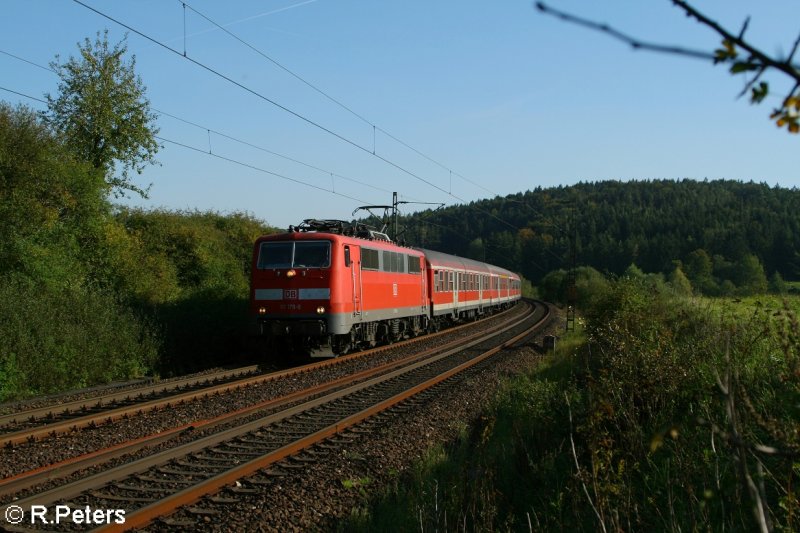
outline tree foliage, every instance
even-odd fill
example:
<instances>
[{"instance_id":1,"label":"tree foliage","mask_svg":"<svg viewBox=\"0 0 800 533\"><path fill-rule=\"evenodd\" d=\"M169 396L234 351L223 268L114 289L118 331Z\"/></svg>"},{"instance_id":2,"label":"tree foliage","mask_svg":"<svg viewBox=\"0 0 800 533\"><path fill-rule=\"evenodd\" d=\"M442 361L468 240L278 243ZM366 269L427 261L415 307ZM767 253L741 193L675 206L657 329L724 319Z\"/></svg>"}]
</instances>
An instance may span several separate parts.
<instances>
[{"instance_id":1,"label":"tree foliage","mask_svg":"<svg viewBox=\"0 0 800 533\"><path fill-rule=\"evenodd\" d=\"M155 371L170 374L221 364L241 352L247 324L246 313L252 244L257 236L271 229L247 214L231 214L126 210L110 205L105 172L74 153L73 147L32 110L0 103L0 318L0 401L128 378Z\"/></svg>"},{"instance_id":2,"label":"tree foliage","mask_svg":"<svg viewBox=\"0 0 800 533\"><path fill-rule=\"evenodd\" d=\"M50 64L60 77L59 92L56 96L46 95L48 106L46 114L47 121L76 155L104 173L107 191L119 197L130 191L146 197L147 191L134 183L132 173L141 173L147 164L153 164L159 147L155 137L158 132L155 122L156 115L151 111L142 81L135 73L135 56L126 62L127 45L124 39L111 47L107 32L98 35L93 43L87 38L79 47L79 57L72 57L63 64L56 61Z\"/></svg>"},{"instance_id":3,"label":"tree foliage","mask_svg":"<svg viewBox=\"0 0 800 533\"><path fill-rule=\"evenodd\" d=\"M721 294L723 285L738 290L743 286L763 287L761 275L753 272L779 273L787 281L800 278L797 259L800 247L800 190L734 181L655 180L648 181L580 183L566 187L543 188L475 203L482 212L493 212L503 221L520 229L513 233L506 224L487 216L476 216L472 206L455 206L402 218L407 238L415 244L463 256L474 256L477 250L485 251L485 260L521 273L537 285L548 272L571 267L573 251L578 265L589 265L606 274L621 275L633 263L643 272L670 275L678 260L695 290L707 294Z\"/></svg>"},{"instance_id":4,"label":"tree foliage","mask_svg":"<svg viewBox=\"0 0 800 533\"><path fill-rule=\"evenodd\" d=\"M749 18L744 21L740 30L736 33L724 27L685 0L672 0L673 4L683 11L686 15L715 32L721 39L721 47L711 52L694 50L675 45L667 45L647 42L630 36L606 24L593 21L554 9L543 2L537 2L536 6L541 12L553 15L565 21L605 33L628 44L635 50L646 50L709 60L716 64L727 65L732 75L750 76L740 96L749 95L751 102L755 104L761 104L771 92L769 82L763 79L766 73L777 73L788 77L794 85L783 98L780 106L772 110L770 117L780 129L785 127L789 133L800 134L800 66L793 62L795 54L800 46L800 37L796 38L788 54L783 57L766 53L747 39L745 35L749 25Z\"/></svg>"},{"instance_id":5,"label":"tree foliage","mask_svg":"<svg viewBox=\"0 0 800 533\"><path fill-rule=\"evenodd\" d=\"M87 273L78 257L81 252L79 238L107 214L109 206L99 192L103 187L103 176L89 165L77 160L52 134L33 111L25 107L14 108L0 102L0 274L14 271L30 273L45 283L60 285L82 283Z\"/></svg>"}]
</instances>

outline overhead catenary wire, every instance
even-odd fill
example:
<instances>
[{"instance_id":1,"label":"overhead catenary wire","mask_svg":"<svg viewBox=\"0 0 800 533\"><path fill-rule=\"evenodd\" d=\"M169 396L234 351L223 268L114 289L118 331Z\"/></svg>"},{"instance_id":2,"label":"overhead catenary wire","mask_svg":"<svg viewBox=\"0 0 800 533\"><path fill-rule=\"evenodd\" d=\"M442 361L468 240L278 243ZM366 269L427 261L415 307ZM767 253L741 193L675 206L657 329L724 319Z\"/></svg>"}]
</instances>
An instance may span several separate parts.
<instances>
[{"instance_id":1,"label":"overhead catenary wire","mask_svg":"<svg viewBox=\"0 0 800 533\"><path fill-rule=\"evenodd\" d=\"M214 153L209 149L208 153L205 150L176 141L159 136L155 136L158 140L206 155L234 164L274 176L289 181L318 190L339 196L362 203L368 203L367 201L349 196L335 191L335 183L332 181L332 189L328 189L294 178L281 174L247 163ZM448 231L458 236L461 240L465 240L462 234L450 227L446 226L421 218L419 222ZM4 90L42 103L47 104L46 101L29 95L0 86L0 90ZM198 127L203 127L180 118L168 114L172 117ZM532 264L541 270L546 271L539 264L531 260ZM564 260L556 255L548 249L548 252L559 260ZM490 248L498 248L485 243L483 246ZM332 180L334 176L343 177L331 173ZM22 60L35 65L40 66L26 60ZM302 164L306 163L298 162Z\"/></svg>"},{"instance_id":2,"label":"overhead catenary wire","mask_svg":"<svg viewBox=\"0 0 800 533\"><path fill-rule=\"evenodd\" d=\"M322 191L363 203L369 202L336 192L335 187L334 176L370 187L383 192L390 192L390 191L337 174L304 162L267 149L212 129L170 113L153 108L156 112L200 129L206 130L209 134L209 148L207 152L187 144L157 136L159 140L211 156L235 164L246 167ZM230 158L212 152L210 136L212 132L217 135L256 149L285 159L321 172L330 173L332 180L332 186L330 190L293 178ZM36 67L55 73L55 70L0 49L1 53ZM0 89L27 98L46 104L47 102L39 98L0 86ZM452 229L429 221L422 221L427 224L453 231ZM519 203L536 212L529 204L511 199L507 200ZM560 260L564 260L558 257L549 248L547 252ZM536 264L537 268L543 268ZM552 224L559 229L558 225Z\"/></svg>"},{"instance_id":3,"label":"overhead catenary wire","mask_svg":"<svg viewBox=\"0 0 800 533\"><path fill-rule=\"evenodd\" d=\"M274 151L228 134L157 108L152 106L153 111L161 115L166 116L189 125L235 142L320 172L332 175L338 178L382 192L391 194L393 191L376 186L365 181L360 180L325 169L281 153ZM56 70L42 65L30 60L0 49L0 53L41 69L57 74ZM9 89L3 89L11 92L47 104L47 102L38 98L13 91ZM209 146L211 141L209 135Z\"/></svg>"},{"instance_id":4,"label":"overhead catenary wire","mask_svg":"<svg viewBox=\"0 0 800 533\"><path fill-rule=\"evenodd\" d=\"M155 137L160 141L175 145L209 156L234 164L264 173L298 184L345 198L362 203L367 201L357 198L329 189L275 172L238 160L186 144L156 135Z\"/></svg>"},{"instance_id":5,"label":"overhead catenary wire","mask_svg":"<svg viewBox=\"0 0 800 533\"><path fill-rule=\"evenodd\" d=\"M466 200L446 190L412 171L377 153L373 153L369 149L321 124L283 105L263 94L235 80L213 68L189 56L185 56L179 51L151 36L79 0L73 0L73 2L120 26L161 47L232 84L266 102L271 104L303 121L368 154L372 155L392 167L465 204ZM515 230L520 229L490 212L473 207L477 210L507 226Z\"/></svg>"},{"instance_id":6,"label":"overhead catenary wire","mask_svg":"<svg viewBox=\"0 0 800 533\"><path fill-rule=\"evenodd\" d=\"M338 174L273 151L199 124L167 112L154 108L156 112L200 129L207 130L209 146L208 152L177 141L161 138L165 142L210 155L219 159L243 166L303 185L360 202L364 201L336 192L334 176L384 192L391 192L385 189ZM212 152L211 145L211 132L219 136L264 152L327 174L331 174L332 186L330 190L299 180L227 157ZM452 186L452 173L467 179L415 149L401 140L393 136L384 130L367 121L374 129L379 129L385 134L397 142L405 146L419 155L448 170L451 178L451 188ZM54 69L37 63L6 51L0 49L0 53L49 72L56 73ZM293 73L264 54L259 52L262 55L333 101L364 120L364 118ZM249 47L251 46L233 34L193 8L187 6L230 35ZM38 98L1 87L0 89L46 104L47 102ZM486 211L473 205L476 210L486 213L516 230L517 227L508 223ZM537 212L529 204L511 199L507 200L522 204L531 210ZM427 220L425 223L440 226ZM129 29L149 39L130 27ZM448 194L457 198L450 190ZM556 257L552 251L548 250L550 254ZM373 156L375 151L373 143ZM162 45L171 50L168 46ZM76 2L84 6L81 2ZM554 222L554 226L558 227Z\"/></svg>"},{"instance_id":7,"label":"overhead catenary wire","mask_svg":"<svg viewBox=\"0 0 800 533\"><path fill-rule=\"evenodd\" d=\"M152 109L160 114L214 134L243 145L283 159L332 176L383 192L391 194L391 191L357 179L340 174L283 154L241 139L214 129L207 127L156 108Z\"/></svg>"},{"instance_id":8,"label":"overhead catenary wire","mask_svg":"<svg viewBox=\"0 0 800 533\"><path fill-rule=\"evenodd\" d=\"M78 0L72 0L76 3L162 47L182 57L235 85L261 98L287 112L372 155L403 172L412 176L462 202L466 200L434 184L375 152L375 138L372 151L301 115L213 69L175 50L169 46L93 8ZM452 170L367 120L289 70L256 49L255 50L260 54L336 103L373 126L373 131L379 130L388 137L435 164L464 179L470 181L462 175ZM334 175L329 171L320 168L241 140L229 135L213 130L215 134L311 168ZM211 129L162 111L156 110L158 112L197 127L206 129L209 135L209 154L233 163L242 164L241 162L212 153L210 135ZM470 207L489 216L514 230L520 230L515 226L494 214L477 206L473 205ZM308 184L258 167L253 168L334 194L345 196L330 190ZM187 6L207 20L250 48L254 48L192 7ZM55 72L52 68L48 68L7 52L2 53L43 69ZM389 191L345 176L337 175L343 179L361 184L385 192ZM173 141L168 141L197 151L196 148ZM488 192L497 196L493 191L483 188Z\"/></svg>"},{"instance_id":9,"label":"overhead catenary wire","mask_svg":"<svg viewBox=\"0 0 800 533\"><path fill-rule=\"evenodd\" d=\"M301 185L315 189L361 203L367 203L367 201L338 192L332 189L328 189L282 174L212 152L209 147L209 151L163 137L157 135L154 137L160 141L175 145L225 161L237 165L264 173ZM13 90L0 86L0 90L5 91L46 104L46 101L18 91Z\"/></svg>"},{"instance_id":10,"label":"overhead catenary wire","mask_svg":"<svg viewBox=\"0 0 800 533\"><path fill-rule=\"evenodd\" d=\"M39 98L35 97L13 90L3 87L0 86L0 90L6 91L20 96L46 104L48 103L46 101Z\"/></svg>"},{"instance_id":11,"label":"overhead catenary wire","mask_svg":"<svg viewBox=\"0 0 800 533\"><path fill-rule=\"evenodd\" d=\"M321 124L257 91L237 81L217 70L189 56L183 56L181 52L133 27L79 0L72 1L155 44L179 56L235 86L264 101L280 109L304 122L321 130L350 145L367 153L372 154L369 149ZM445 193L446 191L426 179L395 163L377 154L373 155L401 171Z\"/></svg>"},{"instance_id":12,"label":"overhead catenary wire","mask_svg":"<svg viewBox=\"0 0 800 533\"><path fill-rule=\"evenodd\" d=\"M160 136L155 136L158 140L206 155L237 165L264 173L304 186L339 196L362 203L368 203L367 201L344 194L336 192L333 184L330 190L307 182L268 170L260 167L211 152ZM420 219L421 223L436 227L450 232L458 236L461 240L465 241L463 235L452 228L424 219ZM46 104L47 102L38 98L0 86L0 90L3 90ZM531 260L531 263L542 271L547 271L537 263ZM483 246L490 248L498 248L484 242Z\"/></svg>"},{"instance_id":13,"label":"overhead catenary wire","mask_svg":"<svg viewBox=\"0 0 800 533\"><path fill-rule=\"evenodd\" d=\"M451 178L454 174L469 183L495 196L500 196L497 193L454 171L446 165L427 155L379 126L350 107L307 80L272 57L243 39L203 13L182 0L176 0L184 6L184 10L188 8L220 30L285 72L368 125L373 128L373 147L372 152L375 156L375 132L379 131L386 136L430 162L451 173Z\"/></svg>"},{"instance_id":14,"label":"overhead catenary wire","mask_svg":"<svg viewBox=\"0 0 800 533\"><path fill-rule=\"evenodd\" d=\"M327 99L367 124L375 128L376 126L368 119L364 117L345 104L330 95L315 85L308 81L261 50L252 45L189 4L180 0L176 0L186 8L191 10L214 26L273 64Z\"/></svg>"}]
</instances>

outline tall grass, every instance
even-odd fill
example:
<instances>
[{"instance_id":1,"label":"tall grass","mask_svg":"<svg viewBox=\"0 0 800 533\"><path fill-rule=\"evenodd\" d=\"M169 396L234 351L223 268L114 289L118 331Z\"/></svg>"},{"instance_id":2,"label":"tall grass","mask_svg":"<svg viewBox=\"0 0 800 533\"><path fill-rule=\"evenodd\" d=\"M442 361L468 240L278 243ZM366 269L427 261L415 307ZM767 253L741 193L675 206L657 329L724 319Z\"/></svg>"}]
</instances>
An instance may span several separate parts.
<instances>
[{"instance_id":1,"label":"tall grass","mask_svg":"<svg viewBox=\"0 0 800 533\"><path fill-rule=\"evenodd\" d=\"M408 484L400 484L342 529L357 526L364 530L392 524L382 518L385 509L392 509L392 521L419 530L578 530L593 531L797 529L799 507L796 487L800 461L800 326L791 306L768 309L763 303L744 313L719 315L717 308L681 299L636 279L619 280L588 310L585 342L565 341L550 365L510 381L481 422L458 443L419 467Z\"/></svg>"}]
</instances>

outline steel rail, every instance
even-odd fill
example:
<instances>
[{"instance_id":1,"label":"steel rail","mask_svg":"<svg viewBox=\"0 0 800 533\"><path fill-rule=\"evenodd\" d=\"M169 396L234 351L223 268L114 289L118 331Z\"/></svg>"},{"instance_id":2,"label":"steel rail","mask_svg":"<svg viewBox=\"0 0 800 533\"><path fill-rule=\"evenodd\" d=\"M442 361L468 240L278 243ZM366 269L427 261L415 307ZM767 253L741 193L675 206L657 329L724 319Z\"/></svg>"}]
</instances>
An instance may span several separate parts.
<instances>
[{"instance_id":1,"label":"steel rail","mask_svg":"<svg viewBox=\"0 0 800 533\"><path fill-rule=\"evenodd\" d=\"M47 505L59 501L67 500L91 489L122 478L142 472L154 466L161 465L176 457L181 457L201 449L205 449L254 430L279 421L342 397L391 379L395 376L409 372L412 368L430 365L431 358L377 377L286 410L246 424L155 455L78 481L22 500L15 500L14 505L23 506L27 504ZM468 346L477 344L485 339L463 342L460 348L452 349L439 355L432 359L442 359L464 349L463 343ZM527 316L519 320L517 324L527 319ZM494 335L499 335L502 331L496 331Z\"/></svg>"},{"instance_id":2,"label":"steel rail","mask_svg":"<svg viewBox=\"0 0 800 533\"><path fill-rule=\"evenodd\" d=\"M201 398L252 385L293 376L329 366L343 364L359 358L370 356L393 348L400 347L459 331L477 324L473 322L438 332L371 349L286 370L255 376L166 397L111 409L101 412L8 433L0 434L0 446L12 446L45 438L87 427L92 427L177 404L190 402ZM506 311L496 316L501 316L510 311Z\"/></svg>"},{"instance_id":3,"label":"steel rail","mask_svg":"<svg viewBox=\"0 0 800 533\"><path fill-rule=\"evenodd\" d=\"M180 389L193 386L200 386L206 383L229 379L237 379L246 374L250 374L258 370L258 364L249 366L166 382L156 383L97 396L84 398L62 403L55 403L45 406L21 410L0 416L0 431L6 426L12 423L27 423L34 419L38 419L55 416L60 416L74 412L100 408L104 404L136 400L136 396L145 396L166 393L171 390ZM81 391L72 391L77 394Z\"/></svg>"},{"instance_id":4,"label":"steel rail","mask_svg":"<svg viewBox=\"0 0 800 533\"><path fill-rule=\"evenodd\" d=\"M531 332L546 320L549 315L549 307L548 313L529 328L514 337L451 369L335 423L327 427L268 454L243 464L178 492L126 515L124 524L109 524L92 530L98 532L112 532L125 531L150 524L154 519L171 513L182 506L192 504L207 495L212 494L242 478L268 467L313 445L340 433L344 430L393 407L425 390L429 389L479 363L503 349L512 345L528 336Z\"/></svg>"},{"instance_id":5,"label":"steel rail","mask_svg":"<svg viewBox=\"0 0 800 533\"><path fill-rule=\"evenodd\" d=\"M488 334L503 328L505 324L498 324L486 331L478 332L442 346L434 347L406 358L387 362L381 365L339 378L276 398L269 399L210 419L197 420L148 436L45 466L30 471L0 479L0 496L9 495L51 480L66 476L72 473L130 453L165 442L186 431L207 430L220 425L230 423L262 410L279 408L305 397L322 394L338 387L389 371L390 369L406 365L413 361L427 358L439 353L465 346L467 342L484 338ZM535 308L529 308L528 314L533 312Z\"/></svg>"}]
</instances>

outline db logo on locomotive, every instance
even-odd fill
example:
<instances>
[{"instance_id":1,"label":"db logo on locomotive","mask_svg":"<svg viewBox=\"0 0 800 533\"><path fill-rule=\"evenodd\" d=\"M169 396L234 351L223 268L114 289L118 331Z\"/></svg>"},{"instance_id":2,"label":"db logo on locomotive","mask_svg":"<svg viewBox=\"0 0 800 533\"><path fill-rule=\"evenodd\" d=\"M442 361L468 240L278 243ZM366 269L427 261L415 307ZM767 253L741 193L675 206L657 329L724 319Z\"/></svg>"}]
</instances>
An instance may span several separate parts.
<instances>
[{"instance_id":1,"label":"db logo on locomotive","mask_svg":"<svg viewBox=\"0 0 800 533\"><path fill-rule=\"evenodd\" d=\"M297 299L298 295L298 291L295 289L285 289L284 292L284 299Z\"/></svg>"}]
</instances>

